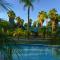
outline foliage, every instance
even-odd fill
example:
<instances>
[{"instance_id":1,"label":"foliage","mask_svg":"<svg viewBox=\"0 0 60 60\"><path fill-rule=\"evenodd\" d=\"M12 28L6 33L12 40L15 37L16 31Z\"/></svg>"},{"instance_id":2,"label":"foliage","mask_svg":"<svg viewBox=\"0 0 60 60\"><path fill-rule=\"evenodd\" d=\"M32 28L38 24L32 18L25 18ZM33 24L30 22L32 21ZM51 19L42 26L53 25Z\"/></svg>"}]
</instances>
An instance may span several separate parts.
<instances>
[{"instance_id":1,"label":"foliage","mask_svg":"<svg viewBox=\"0 0 60 60\"><path fill-rule=\"evenodd\" d=\"M8 37L9 36L13 36L14 30L12 29L8 29L7 32Z\"/></svg>"},{"instance_id":2,"label":"foliage","mask_svg":"<svg viewBox=\"0 0 60 60\"><path fill-rule=\"evenodd\" d=\"M44 27L38 30L38 34L42 34L42 36L45 32L46 34L46 27Z\"/></svg>"},{"instance_id":3,"label":"foliage","mask_svg":"<svg viewBox=\"0 0 60 60\"><path fill-rule=\"evenodd\" d=\"M46 12L42 11L40 13L39 11L38 20L40 20L44 21L44 19L45 19L47 15Z\"/></svg>"},{"instance_id":4,"label":"foliage","mask_svg":"<svg viewBox=\"0 0 60 60\"><path fill-rule=\"evenodd\" d=\"M0 23L0 27L1 27L5 28L9 26L9 22L5 21L1 21Z\"/></svg>"},{"instance_id":5,"label":"foliage","mask_svg":"<svg viewBox=\"0 0 60 60\"><path fill-rule=\"evenodd\" d=\"M10 10L7 12L7 13L10 19L11 18L15 18L16 15L15 15L14 11Z\"/></svg>"},{"instance_id":6,"label":"foliage","mask_svg":"<svg viewBox=\"0 0 60 60\"><path fill-rule=\"evenodd\" d=\"M57 14L57 11L55 9L53 9L49 11L48 15L47 12L44 11L39 12L39 14L38 14L38 18L40 21L38 21L38 23L42 22L42 25L45 19L48 17L48 18L50 18L50 21L48 23L47 26L44 27L43 25L42 27L38 26L39 24L37 24L37 21L35 21L32 23L32 19L29 19L29 24L28 23L24 23L24 20L21 17L16 17L16 15L15 15L14 11L10 10L7 13L8 14L9 18L14 18L17 22L15 23L14 28L13 27L9 28L10 26L13 26L11 24L9 24L9 22L3 20L2 21L0 21L0 32L2 35L3 33L7 34L8 36L12 36L13 37L14 36L15 37L15 36L19 36L20 37L25 35L25 36L28 36L28 31L27 30L28 25L29 25L29 37L30 35L33 35L34 29L37 28L37 33L38 33L38 35L42 35L43 36L44 34L48 34L49 35L50 33L53 33L51 32L52 31L52 22L54 22L54 24L57 26L57 23L55 23L57 21L57 22L60 22L58 20L60 20L60 15L59 14ZM24 29L20 28L23 27ZM25 2L25 0L22 1ZM15 17L17 18L15 19ZM55 18L56 20L54 20ZM6 30L5 32L4 30ZM55 32L54 30L53 32ZM51 19L51 18L53 18ZM28 0L27 1L28 1ZM26 2L27 3L27 2ZM32 2L31 3L32 3ZM3 31L4 31L4 32Z\"/></svg>"},{"instance_id":7,"label":"foliage","mask_svg":"<svg viewBox=\"0 0 60 60\"><path fill-rule=\"evenodd\" d=\"M24 7L33 7L32 2L34 1L30 0L18 0L22 3L24 3Z\"/></svg>"},{"instance_id":8,"label":"foliage","mask_svg":"<svg viewBox=\"0 0 60 60\"><path fill-rule=\"evenodd\" d=\"M57 11L55 9L53 9L49 11L49 16L51 19L55 19L53 18L57 19L56 18Z\"/></svg>"},{"instance_id":9,"label":"foliage","mask_svg":"<svg viewBox=\"0 0 60 60\"><path fill-rule=\"evenodd\" d=\"M23 36L24 35L24 31L20 28L18 28L14 31L13 36L18 36L16 37L20 36Z\"/></svg>"},{"instance_id":10,"label":"foliage","mask_svg":"<svg viewBox=\"0 0 60 60\"><path fill-rule=\"evenodd\" d=\"M22 25L23 25L24 21L24 20L19 17L16 17L17 24Z\"/></svg>"}]
</instances>

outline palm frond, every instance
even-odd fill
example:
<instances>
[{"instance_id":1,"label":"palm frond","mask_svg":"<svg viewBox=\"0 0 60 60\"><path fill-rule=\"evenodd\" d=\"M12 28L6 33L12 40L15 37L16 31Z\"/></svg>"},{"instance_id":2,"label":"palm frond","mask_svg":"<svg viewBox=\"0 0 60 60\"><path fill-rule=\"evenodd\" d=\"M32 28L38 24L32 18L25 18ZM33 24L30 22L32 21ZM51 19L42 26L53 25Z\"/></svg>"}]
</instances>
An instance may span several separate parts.
<instances>
[{"instance_id":1,"label":"palm frond","mask_svg":"<svg viewBox=\"0 0 60 60\"><path fill-rule=\"evenodd\" d=\"M4 0L0 0L0 7L1 7L5 9L5 10L9 10L11 5L6 1ZM2 8L0 8L0 9L1 9Z\"/></svg>"},{"instance_id":2,"label":"palm frond","mask_svg":"<svg viewBox=\"0 0 60 60\"><path fill-rule=\"evenodd\" d=\"M24 7L32 7L33 9L33 3L32 5L33 1L31 0L19 0L19 2L24 4Z\"/></svg>"}]
</instances>

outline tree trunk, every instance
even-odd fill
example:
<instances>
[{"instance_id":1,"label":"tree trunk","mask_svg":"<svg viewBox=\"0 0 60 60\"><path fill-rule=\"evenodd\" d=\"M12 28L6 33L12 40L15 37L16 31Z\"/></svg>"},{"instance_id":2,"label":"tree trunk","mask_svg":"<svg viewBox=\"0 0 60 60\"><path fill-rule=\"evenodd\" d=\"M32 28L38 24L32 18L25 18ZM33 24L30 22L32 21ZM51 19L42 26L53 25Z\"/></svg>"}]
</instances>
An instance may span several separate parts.
<instances>
[{"instance_id":1,"label":"tree trunk","mask_svg":"<svg viewBox=\"0 0 60 60\"><path fill-rule=\"evenodd\" d=\"M54 18L51 18L51 20L52 26L51 24L52 35L54 32L54 27L55 21L54 23Z\"/></svg>"},{"instance_id":2,"label":"tree trunk","mask_svg":"<svg viewBox=\"0 0 60 60\"><path fill-rule=\"evenodd\" d=\"M52 20L52 33L56 36L57 31L57 27L58 23L57 18L56 20Z\"/></svg>"},{"instance_id":3,"label":"tree trunk","mask_svg":"<svg viewBox=\"0 0 60 60\"><path fill-rule=\"evenodd\" d=\"M30 15L29 17L30 13L30 7L28 7L28 26L27 27L28 37L29 39L29 19Z\"/></svg>"},{"instance_id":4,"label":"tree trunk","mask_svg":"<svg viewBox=\"0 0 60 60\"><path fill-rule=\"evenodd\" d=\"M12 24L14 24L14 18L9 18L9 22Z\"/></svg>"},{"instance_id":5,"label":"tree trunk","mask_svg":"<svg viewBox=\"0 0 60 60\"><path fill-rule=\"evenodd\" d=\"M41 29L43 25L43 21L41 19L40 23L40 27Z\"/></svg>"},{"instance_id":6,"label":"tree trunk","mask_svg":"<svg viewBox=\"0 0 60 60\"><path fill-rule=\"evenodd\" d=\"M12 27L13 29L14 25L14 18L9 18L10 27Z\"/></svg>"},{"instance_id":7,"label":"tree trunk","mask_svg":"<svg viewBox=\"0 0 60 60\"><path fill-rule=\"evenodd\" d=\"M52 33L56 32L57 30L57 23L54 21L52 21Z\"/></svg>"}]
</instances>

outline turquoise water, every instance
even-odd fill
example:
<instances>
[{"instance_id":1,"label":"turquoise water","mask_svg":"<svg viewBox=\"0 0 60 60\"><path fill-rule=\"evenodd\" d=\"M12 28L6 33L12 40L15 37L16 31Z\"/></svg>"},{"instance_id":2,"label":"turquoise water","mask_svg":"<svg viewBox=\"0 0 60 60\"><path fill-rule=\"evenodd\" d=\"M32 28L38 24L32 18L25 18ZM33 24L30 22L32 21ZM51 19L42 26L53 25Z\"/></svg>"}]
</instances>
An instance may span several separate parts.
<instances>
[{"instance_id":1,"label":"turquoise water","mask_svg":"<svg viewBox=\"0 0 60 60\"><path fill-rule=\"evenodd\" d=\"M19 45L19 48L17 49L13 49L13 60L60 60L60 55L59 52L60 54L60 49L57 47L50 47L42 45Z\"/></svg>"},{"instance_id":2,"label":"turquoise water","mask_svg":"<svg viewBox=\"0 0 60 60\"><path fill-rule=\"evenodd\" d=\"M60 47L55 47L42 45L29 45L31 44L26 45L22 44L23 45L17 45L16 47L12 48L12 56L13 60L60 60ZM0 55L0 60L5 60L2 58L4 57ZM0 52L0 54L1 54L1 53ZM2 53L2 55L3 55L3 54Z\"/></svg>"}]
</instances>

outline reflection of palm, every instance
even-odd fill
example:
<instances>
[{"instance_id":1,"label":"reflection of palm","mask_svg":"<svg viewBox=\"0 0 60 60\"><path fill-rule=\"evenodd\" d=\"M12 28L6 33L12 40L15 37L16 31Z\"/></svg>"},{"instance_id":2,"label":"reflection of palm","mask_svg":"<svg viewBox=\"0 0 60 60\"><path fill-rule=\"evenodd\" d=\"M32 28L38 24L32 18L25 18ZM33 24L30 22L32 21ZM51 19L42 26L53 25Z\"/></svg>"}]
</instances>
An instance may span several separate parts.
<instances>
[{"instance_id":1,"label":"reflection of palm","mask_svg":"<svg viewBox=\"0 0 60 60\"><path fill-rule=\"evenodd\" d=\"M55 53L58 57L59 54L60 57L60 49L58 48L55 49Z\"/></svg>"}]
</instances>

